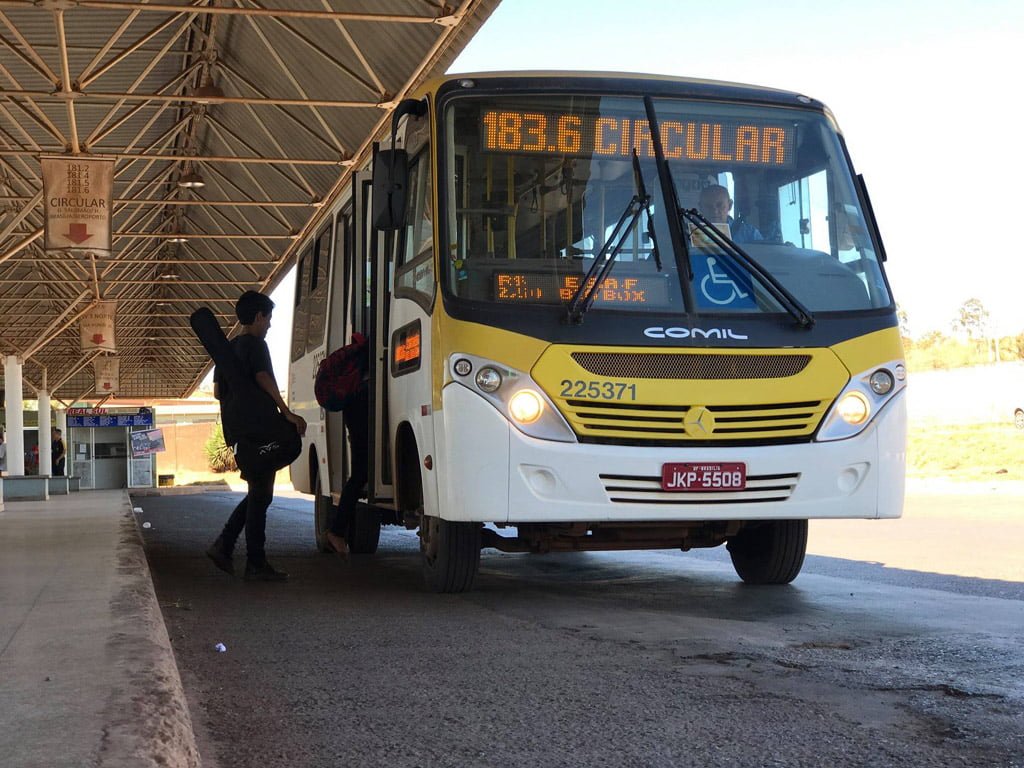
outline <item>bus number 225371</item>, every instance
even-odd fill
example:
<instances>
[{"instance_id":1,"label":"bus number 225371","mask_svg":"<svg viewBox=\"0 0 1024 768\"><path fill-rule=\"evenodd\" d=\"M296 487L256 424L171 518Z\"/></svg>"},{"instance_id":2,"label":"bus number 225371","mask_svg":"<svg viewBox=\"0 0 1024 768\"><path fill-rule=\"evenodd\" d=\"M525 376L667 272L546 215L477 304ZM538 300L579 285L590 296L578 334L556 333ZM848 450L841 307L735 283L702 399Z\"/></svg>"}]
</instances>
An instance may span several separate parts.
<instances>
[{"instance_id":1,"label":"bus number 225371","mask_svg":"<svg viewBox=\"0 0 1024 768\"><path fill-rule=\"evenodd\" d=\"M574 380L565 379L560 382L562 388L560 393L563 398L581 398L611 400L636 400L637 384L628 384L621 382Z\"/></svg>"}]
</instances>

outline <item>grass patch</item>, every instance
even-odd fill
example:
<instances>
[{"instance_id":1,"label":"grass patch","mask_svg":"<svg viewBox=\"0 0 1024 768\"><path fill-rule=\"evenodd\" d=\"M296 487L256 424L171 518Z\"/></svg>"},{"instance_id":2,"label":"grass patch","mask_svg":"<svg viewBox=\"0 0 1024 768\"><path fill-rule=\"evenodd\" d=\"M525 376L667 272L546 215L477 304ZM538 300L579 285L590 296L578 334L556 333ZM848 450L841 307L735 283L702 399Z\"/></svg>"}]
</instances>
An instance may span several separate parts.
<instances>
[{"instance_id":1,"label":"grass patch","mask_svg":"<svg viewBox=\"0 0 1024 768\"><path fill-rule=\"evenodd\" d=\"M1015 429L1011 424L993 424L954 425L930 424L911 425L908 435L908 475L917 478L942 478L968 481L987 480L1024 480L1024 431Z\"/></svg>"}]
</instances>

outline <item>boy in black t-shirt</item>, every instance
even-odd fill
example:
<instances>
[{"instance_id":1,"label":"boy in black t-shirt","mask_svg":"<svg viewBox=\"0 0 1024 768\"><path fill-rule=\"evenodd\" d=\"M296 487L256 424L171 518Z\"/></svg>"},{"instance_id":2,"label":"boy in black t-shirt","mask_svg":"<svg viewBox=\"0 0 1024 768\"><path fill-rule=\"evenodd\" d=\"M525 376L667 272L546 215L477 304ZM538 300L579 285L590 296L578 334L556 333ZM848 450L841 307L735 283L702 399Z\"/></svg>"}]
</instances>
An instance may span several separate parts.
<instances>
[{"instance_id":1,"label":"boy in black t-shirt","mask_svg":"<svg viewBox=\"0 0 1024 768\"><path fill-rule=\"evenodd\" d=\"M246 536L247 558L245 579L249 581L286 581L287 574L273 568L267 560L265 553L265 536L266 512L273 498L274 472L263 474L249 474L245 479L248 486L247 494L233 511L217 540L207 550L207 554L217 567L234 575L232 556L235 543L244 528ZM269 394L285 418L295 426L300 435L305 433L306 424L302 417L292 413L282 399L273 371L269 350L265 338L270 327L274 303L266 294L247 290L236 303L236 315L242 326L242 332L231 341L233 351L259 387ZM223 418L223 405L234 396L227 380L214 370L214 395L222 402L222 420L226 445L232 446L235 442L228 423Z\"/></svg>"}]
</instances>

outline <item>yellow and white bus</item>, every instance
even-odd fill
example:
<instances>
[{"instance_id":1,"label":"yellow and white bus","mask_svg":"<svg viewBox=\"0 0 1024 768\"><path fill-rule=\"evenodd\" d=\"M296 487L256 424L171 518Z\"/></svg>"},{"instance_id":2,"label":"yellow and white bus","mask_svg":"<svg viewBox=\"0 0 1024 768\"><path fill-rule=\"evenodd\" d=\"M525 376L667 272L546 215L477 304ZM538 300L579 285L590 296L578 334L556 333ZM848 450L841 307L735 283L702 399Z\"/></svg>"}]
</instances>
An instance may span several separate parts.
<instances>
[{"instance_id":1,"label":"yellow and white bus","mask_svg":"<svg viewBox=\"0 0 1024 768\"><path fill-rule=\"evenodd\" d=\"M316 495L316 530L320 545L348 465L341 416L318 409L312 390L316 364L357 330L367 333L373 344L371 470L367 502L349 523L350 545L358 552L374 552L382 522L418 528L427 583L438 592L468 590L478 569L481 547L522 553L727 546L739 577L750 583L789 583L802 567L810 518L894 518L902 514L905 461L905 369L895 307L883 267L885 256L862 178L855 174L838 124L824 104L800 94L721 82L599 73L494 73L452 76L431 83L395 110L390 146L363 161L323 227L300 253L288 402L310 423L303 454L291 468L296 489Z\"/></svg>"}]
</instances>

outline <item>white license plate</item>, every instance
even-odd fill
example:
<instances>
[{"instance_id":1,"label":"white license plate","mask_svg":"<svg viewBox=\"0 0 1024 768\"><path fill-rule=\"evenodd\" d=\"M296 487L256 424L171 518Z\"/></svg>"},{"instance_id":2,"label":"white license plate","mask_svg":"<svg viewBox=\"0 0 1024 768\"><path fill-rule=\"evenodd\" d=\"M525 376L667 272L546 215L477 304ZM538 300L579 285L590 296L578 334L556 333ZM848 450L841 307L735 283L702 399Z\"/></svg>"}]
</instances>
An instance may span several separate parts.
<instances>
[{"instance_id":1,"label":"white license plate","mask_svg":"<svg viewBox=\"0 0 1024 768\"><path fill-rule=\"evenodd\" d=\"M662 467L661 485L663 490L676 492L724 491L743 490L746 486L746 468L744 463L665 463Z\"/></svg>"}]
</instances>

